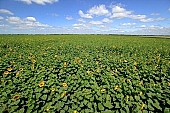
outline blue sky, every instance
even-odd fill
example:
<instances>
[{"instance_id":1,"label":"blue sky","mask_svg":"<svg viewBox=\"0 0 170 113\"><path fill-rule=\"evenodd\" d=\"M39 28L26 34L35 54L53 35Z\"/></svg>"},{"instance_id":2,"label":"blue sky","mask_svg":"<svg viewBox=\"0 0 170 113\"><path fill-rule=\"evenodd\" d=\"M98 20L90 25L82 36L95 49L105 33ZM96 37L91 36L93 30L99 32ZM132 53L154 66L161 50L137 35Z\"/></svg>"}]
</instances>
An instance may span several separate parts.
<instances>
[{"instance_id":1,"label":"blue sky","mask_svg":"<svg viewBox=\"0 0 170 113\"><path fill-rule=\"evenodd\" d=\"M11 34L15 33L40 34L38 33L48 34L52 33L57 34L89 34L93 33L112 34L136 34L143 35L147 34L152 35L170 35L170 0L0 0L0 34Z\"/></svg>"}]
</instances>

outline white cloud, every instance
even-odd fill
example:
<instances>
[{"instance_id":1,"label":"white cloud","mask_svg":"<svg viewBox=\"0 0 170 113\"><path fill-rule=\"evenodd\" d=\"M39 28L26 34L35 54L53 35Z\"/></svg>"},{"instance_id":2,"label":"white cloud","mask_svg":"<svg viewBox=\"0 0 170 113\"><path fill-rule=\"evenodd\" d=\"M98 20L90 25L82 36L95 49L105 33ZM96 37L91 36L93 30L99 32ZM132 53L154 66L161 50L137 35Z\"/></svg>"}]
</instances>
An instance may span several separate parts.
<instances>
[{"instance_id":1,"label":"white cloud","mask_svg":"<svg viewBox=\"0 0 170 113\"><path fill-rule=\"evenodd\" d=\"M0 9L0 13L12 15L14 15L12 12L6 9Z\"/></svg>"},{"instance_id":2,"label":"white cloud","mask_svg":"<svg viewBox=\"0 0 170 113\"><path fill-rule=\"evenodd\" d=\"M26 20L31 21L35 21L37 20L33 17L27 17Z\"/></svg>"},{"instance_id":3,"label":"white cloud","mask_svg":"<svg viewBox=\"0 0 170 113\"><path fill-rule=\"evenodd\" d=\"M153 22L155 20L152 18L147 18L147 16L145 15L129 15L128 17L132 19L138 20L142 22Z\"/></svg>"},{"instance_id":4,"label":"white cloud","mask_svg":"<svg viewBox=\"0 0 170 113\"><path fill-rule=\"evenodd\" d=\"M73 24L73 28L76 29L88 29L89 27L85 24Z\"/></svg>"},{"instance_id":5,"label":"white cloud","mask_svg":"<svg viewBox=\"0 0 170 113\"><path fill-rule=\"evenodd\" d=\"M170 11L170 8L167 10Z\"/></svg>"},{"instance_id":6,"label":"white cloud","mask_svg":"<svg viewBox=\"0 0 170 113\"><path fill-rule=\"evenodd\" d=\"M152 18L145 18L140 20L142 22L153 22L155 20Z\"/></svg>"},{"instance_id":7,"label":"white cloud","mask_svg":"<svg viewBox=\"0 0 170 113\"><path fill-rule=\"evenodd\" d=\"M50 3L51 4L55 2L58 2L58 0L16 0L19 1L23 2L27 4L32 4L33 2L37 4L44 5L46 5L46 3Z\"/></svg>"},{"instance_id":8,"label":"white cloud","mask_svg":"<svg viewBox=\"0 0 170 113\"><path fill-rule=\"evenodd\" d=\"M93 21L93 20L88 23L95 25L100 25L104 23L101 21Z\"/></svg>"},{"instance_id":9,"label":"white cloud","mask_svg":"<svg viewBox=\"0 0 170 113\"><path fill-rule=\"evenodd\" d=\"M141 35L145 34L143 35L169 35L170 33L170 27L165 27L152 25L147 27L146 27L142 29L137 30L131 33L133 33L134 34Z\"/></svg>"},{"instance_id":10,"label":"white cloud","mask_svg":"<svg viewBox=\"0 0 170 113\"><path fill-rule=\"evenodd\" d=\"M111 18L115 18L120 19L125 18L129 18L141 21L142 22L152 22L155 20L152 18L147 18L147 16L146 15L142 15L138 14L139 15L132 14L132 11L129 11L122 7L118 5L114 5L116 6L112 6L112 12L113 14L109 17Z\"/></svg>"},{"instance_id":11,"label":"white cloud","mask_svg":"<svg viewBox=\"0 0 170 113\"><path fill-rule=\"evenodd\" d=\"M0 20L3 20L5 18L1 16L0 15Z\"/></svg>"},{"instance_id":12,"label":"white cloud","mask_svg":"<svg viewBox=\"0 0 170 113\"><path fill-rule=\"evenodd\" d=\"M68 20L72 20L74 18L71 16L67 16L66 19Z\"/></svg>"},{"instance_id":13,"label":"white cloud","mask_svg":"<svg viewBox=\"0 0 170 113\"><path fill-rule=\"evenodd\" d=\"M40 23L41 22L35 21L37 20L33 17L27 17L23 19L22 19L18 17L7 17L6 21L10 24L12 24L16 26L13 28L18 29L27 29L35 27L51 27L49 25Z\"/></svg>"},{"instance_id":14,"label":"white cloud","mask_svg":"<svg viewBox=\"0 0 170 113\"><path fill-rule=\"evenodd\" d=\"M112 14L111 18L116 18L120 19L123 18L128 17L128 14L129 16L132 12L133 11L128 11L125 9L119 6L113 6L112 9L113 16Z\"/></svg>"},{"instance_id":15,"label":"white cloud","mask_svg":"<svg viewBox=\"0 0 170 113\"><path fill-rule=\"evenodd\" d=\"M6 21L10 23L11 24L20 24L22 20L18 17L7 17Z\"/></svg>"},{"instance_id":16,"label":"white cloud","mask_svg":"<svg viewBox=\"0 0 170 113\"><path fill-rule=\"evenodd\" d=\"M132 19L141 20L141 19L145 19L146 17L146 15L129 15L128 17Z\"/></svg>"},{"instance_id":17,"label":"white cloud","mask_svg":"<svg viewBox=\"0 0 170 113\"><path fill-rule=\"evenodd\" d=\"M1 28L6 28L10 26L3 24L1 26L0 24L0 28L3 27Z\"/></svg>"},{"instance_id":18,"label":"white cloud","mask_svg":"<svg viewBox=\"0 0 170 113\"><path fill-rule=\"evenodd\" d=\"M80 9L78 13L82 18L91 18L93 17L89 14L84 14Z\"/></svg>"},{"instance_id":19,"label":"white cloud","mask_svg":"<svg viewBox=\"0 0 170 113\"><path fill-rule=\"evenodd\" d=\"M152 16L157 16L161 14L158 13L151 13Z\"/></svg>"},{"instance_id":20,"label":"white cloud","mask_svg":"<svg viewBox=\"0 0 170 113\"><path fill-rule=\"evenodd\" d=\"M54 13L50 14L48 14L54 17L60 16L58 14Z\"/></svg>"},{"instance_id":21,"label":"white cloud","mask_svg":"<svg viewBox=\"0 0 170 113\"><path fill-rule=\"evenodd\" d=\"M155 19L158 21L166 20L164 19L166 18L162 18L160 17Z\"/></svg>"},{"instance_id":22,"label":"white cloud","mask_svg":"<svg viewBox=\"0 0 170 113\"><path fill-rule=\"evenodd\" d=\"M114 21L107 18L104 18L102 21L102 22L107 23L112 23Z\"/></svg>"},{"instance_id":23,"label":"white cloud","mask_svg":"<svg viewBox=\"0 0 170 113\"><path fill-rule=\"evenodd\" d=\"M142 28L146 28L148 26L144 25L139 26Z\"/></svg>"},{"instance_id":24,"label":"white cloud","mask_svg":"<svg viewBox=\"0 0 170 113\"><path fill-rule=\"evenodd\" d=\"M110 12L106 9L105 5L98 5L100 6L95 6L88 10L87 12L91 15L96 15L99 16L106 15Z\"/></svg>"},{"instance_id":25,"label":"white cloud","mask_svg":"<svg viewBox=\"0 0 170 113\"><path fill-rule=\"evenodd\" d=\"M87 22L83 19L81 18L77 20L80 22L84 23Z\"/></svg>"},{"instance_id":26,"label":"white cloud","mask_svg":"<svg viewBox=\"0 0 170 113\"><path fill-rule=\"evenodd\" d=\"M137 24L135 23L125 23L121 24L121 26L135 26Z\"/></svg>"}]
</instances>

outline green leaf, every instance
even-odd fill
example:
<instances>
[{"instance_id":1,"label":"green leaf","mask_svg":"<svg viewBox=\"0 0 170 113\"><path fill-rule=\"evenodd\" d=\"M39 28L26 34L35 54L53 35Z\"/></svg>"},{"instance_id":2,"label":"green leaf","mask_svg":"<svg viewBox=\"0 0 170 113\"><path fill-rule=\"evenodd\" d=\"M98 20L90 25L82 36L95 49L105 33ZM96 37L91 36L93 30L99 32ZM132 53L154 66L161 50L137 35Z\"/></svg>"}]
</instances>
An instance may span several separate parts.
<instances>
[{"instance_id":1,"label":"green leaf","mask_svg":"<svg viewBox=\"0 0 170 113\"><path fill-rule=\"evenodd\" d=\"M83 98L84 97L80 96L79 95L78 100L83 100Z\"/></svg>"},{"instance_id":2,"label":"green leaf","mask_svg":"<svg viewBox=\"0 0 170 113\"><path fill-rule=\"evenodd\" d=\"M140 99L140 97L139 96L135 96L136 101L139 101Z\"/></svg>"},{"instance_id":3,"label":"green leaf","mask_svg":"<svg viewBox=\"0 0 170 113\"><path fill-rule=\"evenodd\" d=\"M36 93L36 99L38 99L41 95L41 93Z\"/></svg>"},{"instance_id":4,"label":"green leaf","mask_svg":"<svg viewBox=\"0 0 170 113\"><path fill-rule=\"evenodd\" d=\"M13 103L15 104L13 105L18 105L20 101L20 99L16 100L15 99Z\"/></svg>"},{"instance_id":5,"label":"green leaf","mask_svg":"<svg viewBox=\"0 0 170 113\"><path fill-rule=\"evenodd\" d=\"M102 97L101 96L95 99L97 99L97 100L102 102Z\"/></svg>"},{"instance_id":6,"label":"green leaf","mask_svg":"<svg viewBox=\"0 0 170 113\"><path fill-rule=\"evenodd\" d=\"M110 101L106 101L106 103L104 103L104 106L110 109L114 107L113 106L111 102Z\"/></svg>"},{"instance_id":7,"label":"green leaf","mask_svg":"<svg viewBox=\"0 0 170 113\"><path fill-rule=\"evenodd\" d=\"M80 106L81 107L85 106L84 105L81 101Z\"/></svg>"},{"instance_id":8,"label":"green leaf","mask_svg":"<svg viewBox=\"0 0 170 113\"><path fill-rule=\"evenodd\" d=\"M11 113L14 112L15 112L15 110L19 107L17 106L12 106L12 108L10 110Z\"/></svg>"},{"instance_id":9,"label":"green leaf","mask_svg":"<svg viewBox=\"0 0 170 113\"><path fill-rule=\"evenodd\" d=\"M152 93L147 93L147 96L151 98L152 97Z\"/></svg>"},{"instance_id":10,"label":"green leaf","mask_svg":"<svg viewBox=\"0 0 170 113\"><path fill-rule=\"evenodd\" d=\"M63 110L61 110L60 113L65 113L65 111Z\"/></svg>"},{"instance_id":11,"label":"green leaf","mask_svg":"<svg viewBox=\"0 0 170 113\"><path fill-rule=\"evenodd\" d=\"M110 95L107 95L106 97L106 101L112 100L111 99Z\"/></svg>"},{"instance_id":12,"label":"green leaf","mask_svg":"<svg viewBox=\"0 0 170 113\"><path fill-rule=\"evenodd\" d=\"M43 93L48 93L49 91L50 90L44 89Z\"/></svg>"},{"instance_id":13,"label":"green leaf","mask_svg":"<svg viewBox=\"0 0 170 113\"><path fill-rule=\"evenodd\" d=\"M24 108L21 108L21 109L16 112L18 113L24 113Z\"/></svg>"},{"instance_id":14,"label":"green leaf","mask_svg":"<svg viewBox=\"0 0 170 113\"><path fill-rule=\"evenodd\" d=\"M58 110L59 110L64 106L64 102L59 101L55 104L55 108Z\"/></svg>"},{"instance_id":15,"label":"green leaf","mask_svg":"<svg viewBox=\"0 0 170 113\"><path fill-rule=\"evenodd\" d=\"M86 100L83 101L84 105L87 105L88 101Z\"/></svg>"},{"instance_id":16,"label":"green leaf","mask_svg":"<svg viewBox=\"0 0 170 113\"><path fill-rule=\"evenodd\" d=\"M142 110L142 113L148 113L148 111L146 110Z\"/></svg>"},{"instance_id":17,"label":"green leaf","mask_svg":"<svg viewBox=\"0 0 170 113\"><path fill-rule=\"evenodd\" d=\"M168 105L170 105L170 100L168 99L166 99Z\"/></svg>"},{"instance_id":18,"label":"green leaf","mask_svg":"<svg viewBox=\"0 0 170 113\"><path fill-rule=\"evenodd\" d=\"M150 103L148 105L148 109L151 111L155 110L154 109Z\"/></svg>"},{"instance_id":19,"label":"green leaf","mask_svg":"<svg viewBox=\"0 0 170 113\"><path fill-rule=\"evenodd\" d=\"M126 113L124 110L120 109L120 112L122 113Z\"/></svg>"},{"instance_id":20,"label":"green leaf","mask_svg":"<svg viewBox=\"0 0 170 113\"><path fill-rule=\"evenodd\" d=\"M104 108L102 104L100 103L98 103L98 108L100 111L104 110Z\"/></svg>"},{"instance_id":21,"label":"green leaf","mask_svg":"<svg viewBox=\"0 0 170 113\"><path fill-rule=\"evenodd\" d=\"M164 111L164 113L170 113L170 108L165 108Z\"/></svg>"},{"instance_id":22,"label":"green leaf","mask_svg":"<svg viewBox=\"0 0 170 113\"><path fill-rule=\"evenodd\" d=\"M116 105L115 108L120 108L120 106L118 102L115 102Z\"/></svg>"},{"instance_id":23,"label":"green leaf","mask_svg":"<svg viewBox=\"0 0 170 113\"><path fill-rule=\"evenodd\" d=\"M42 100L46 100L47 98L47 94L44 94L41 98Z\"/></svg>"},{"instance_id":24,"label":"green leaf","mask_svg":"<svg viewBox=\"0 0 170 113\"><path fill-rule=\"evenodd\" d=\"M109 110L104 110L106 111L101 111L101 113L113 113L113 111Z\"/></svg>"},{"instance_id":25,"label":"green leaf","mask_svg":"<svg viewBox=\"0 0 170 113\"><path fill-rule=\"evenodd\" d=\"M85 109L85 113L90 113L92 111L89 109Z\"/></svg>"},{"instance_id":26,"label":"green leaf","mask_svg":"<svg viewBox=\"0 0 170 113\"><path fill-rule=\"evenodd\" d=\"M90 99L91 103L92 102L94 101L94 97L93 95Z\"/></svg>"},{"instance_id":27,"label":"green leaf","mask_svg":"<svg viewBox=\"0 0 170 113\"><path fill-rule=\"evenodd\" d=\"M65 106L63 109L66 111L68 111L68 106Z\"/></svg>"},{"instance_id":28,"label":"green leaf","mask_svg":"<svg viewBox=\"0 0 170 113\"><path fill-rule=\"evenodd\" d=\"M87 105L88 107L89 108L91 109L92 107L92 103L90 102L89 101Z\"/></svg>"},{"instance_id":29,"label":"green leaf","mask_svg":"<svg viewBox=\"0 0 170 113\"><path fill-rule=\"evenodd\" d=\"M153 100L156 102L151 104L153 105L153 106L160 110L162 110L162 109L159 105L158 101L157 100Z\"/></svg>"},{"instance_id":30,"label":"green leaf","mask_svg":"<svg viewBox=\"0 0 170 113\"><path fill-rule=\"evenodd\" d=\"M62 100L66 102L67 100L67 96L65 96Z\"/></svg>"}]
</instances>

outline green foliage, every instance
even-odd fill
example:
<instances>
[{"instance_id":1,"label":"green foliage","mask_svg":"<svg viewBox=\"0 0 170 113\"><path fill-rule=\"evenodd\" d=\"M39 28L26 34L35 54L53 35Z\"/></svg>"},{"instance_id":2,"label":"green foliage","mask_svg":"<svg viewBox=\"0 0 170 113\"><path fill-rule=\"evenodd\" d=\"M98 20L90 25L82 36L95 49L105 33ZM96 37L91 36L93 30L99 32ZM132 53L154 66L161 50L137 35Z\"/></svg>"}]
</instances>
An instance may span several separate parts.
<instances>
[{"instance_id":1,"label":"green foliage","mask_svg":"<svg viewBox=\"0 0 170 113\"><path fill-rule=\"evenodd\" d=\"M170 39L148 38L144 38L136 36L121 36L99 35L34 35L29 36L25 35L0 35L0 112L18 113L51 112L68 113L66 112L75 113L90 113L99 112L103 113L122 112L126 113L131 112L159 112L170 113L170 56Z\"/></svg>"}]
</instances>

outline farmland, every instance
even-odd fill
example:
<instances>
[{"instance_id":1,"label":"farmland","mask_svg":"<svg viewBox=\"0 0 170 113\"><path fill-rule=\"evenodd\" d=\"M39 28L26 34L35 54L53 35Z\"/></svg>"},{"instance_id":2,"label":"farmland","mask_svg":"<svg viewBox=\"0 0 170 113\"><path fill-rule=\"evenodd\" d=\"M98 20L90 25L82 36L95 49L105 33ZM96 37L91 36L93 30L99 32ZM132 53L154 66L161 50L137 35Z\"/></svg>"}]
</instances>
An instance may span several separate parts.
<instances>
[{"instance_id":1,"label":"farmland","mask_svg":"<svg viewBox=\"0 0 170 113\"><path fill-rule=\"evenodd\" d=\"M126 113L131 112L138 113L159 112L170 113L170 39L141 37L137 36L97 35L16 35L0 35L0 112L13 113L13 112L24 113L46 112L73 113L91 113L97 112L108 113L119 113L117 112Z\"/></svg>"}]
</instances>

